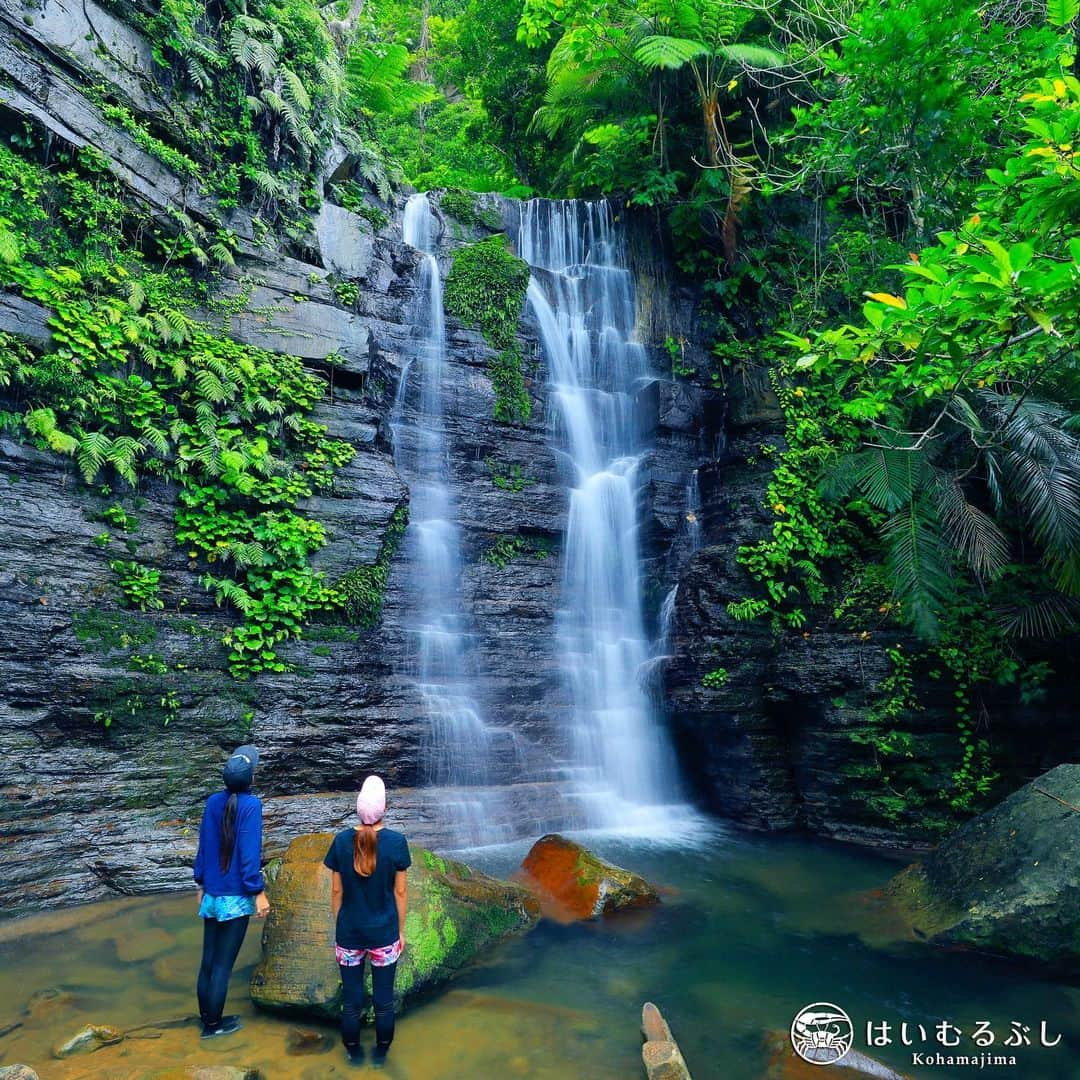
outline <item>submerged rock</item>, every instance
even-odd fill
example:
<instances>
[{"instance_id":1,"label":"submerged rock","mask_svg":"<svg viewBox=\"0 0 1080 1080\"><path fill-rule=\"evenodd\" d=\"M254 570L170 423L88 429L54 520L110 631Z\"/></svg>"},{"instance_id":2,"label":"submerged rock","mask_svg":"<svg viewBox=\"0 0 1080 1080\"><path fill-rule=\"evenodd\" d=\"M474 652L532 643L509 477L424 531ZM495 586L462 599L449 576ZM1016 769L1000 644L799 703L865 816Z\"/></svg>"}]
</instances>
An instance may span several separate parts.
<instances>
[{"instance_id":1,"label":"submerged rock","mask_svg":"<svg viewBox=\"0 0 1080 1080\"><path fill-rule=\"evenodd\" d=\"M263 1074L256 1068L216 1065L203 1065L196 1064L169 1068L146 1074L142 1080L263 1080Z\"/></svg>"},{"instance_id":2,"label":"submerged rock","mask_svg":"<svg viewBox=\"0 0 1080 1080\"><path fill-rule=\"evenodd\" d=\"M286 1035L286 1053L291 1056L322 1054L332 1050L336 1041L329 1035L323 1032L308 1029L290 1028Z\"/></svg>"},{"instance_id":3,"label":"submerged rock","mask_svg":"<svg viewBox=\"0 0 1080 1080\"><path fill-rule=\"evenodd\" d=\"M584 847L558 834L552 834L541 838L533 845L522 864L519 879L536 893L546 916L565 922L596 918L622 909L646 906L659 903L658 891L640 876L606 861Z\"/></svg>"},{"instance_id":4,"label":"submerged rock","mask_svg":"<svg viewBox=\"0 0 1080 1080\"><path fill-rule=\"evenodd\" d=\"M909 1080L906 1076L895 1071L885 1064L854 1049L849 1050L839 1061L807 1061L797 1055L792 1047L789 1034L783 1031L769 1031L764 1038L764 1047L768 1060L764 1080L820 1080L822 1067L827 1065L827 1075L833 1080L864 1080L867 1076L879 1080Z\"/></svg>"},{"instance_id":5,"label":"submerged rock","mask_svg":"<svg viewBox=\"0 0 1080 1080\"><path fill-rule=\"evenodd\" d=\"M107 1025L86 1025L66 1041L57 1045L53 1051L53 1057L60 1059L66 1058L76 1054L93 1052L103 1047L121 1042L124 1038L124 1034L120 1029Z\"/></svg>"},{"instance_id":6,"label":"submerged rock","mask_svg":"<svg viewBox=\"0 0 1080 1080\"><path fill-rule=\"evenodd\" d=\"M1080 971L1080 764L1063 764L1027 784L996 807L968 822L921 862L912 865L893 878L886 891L916 936L935 943L966 946L999 954L1037 960L1068 971Z\"/></svg>"},{"instance_id":7,"label":"submerged rock","mask_svg":"<svg viewBox=\"0 0 1080 1080\"><path fill-rule=\"evenodd\" d=\"M15 1064L7 1066L0 1066L0 1080L39 1080L38 1074L35 1070L28 1066L19 1064Z\"/></svg>"},{"instance_id":8,"label":"submerged rock","mask_svg":"<svg viewBox=\"0 0 1080 1080\"><path fill-rule=\"evenodd\" d=\"M70 1007L74 1001L74 994L56 987L47 987L34 992L29 999L23 1011L23 1017L28 1020L37 1021L48 1019L55 1011Z\"/></svg>"},{"instance_id":9,"label":"submerged rock","mask_svg":"<svg viewBox=\"0 0 1080 1080\"><path fill-rule=\"evenodd\" d=\"M421 848L413 847L406 926L406 949L398 965L394 991L397 1005L445 983L489 944L532 926L540 915L536 899L523 887L497 880ZM340 977L334 954L334 928L330 910L330 875L321 864L334 836L328 833L307 835L294 840L266 886L272 907L263 934L263 957L252 976L250 993L255 1004L270 1010L332 1018L339 1016L341 997Z\"/></svg>"}]
</instances>

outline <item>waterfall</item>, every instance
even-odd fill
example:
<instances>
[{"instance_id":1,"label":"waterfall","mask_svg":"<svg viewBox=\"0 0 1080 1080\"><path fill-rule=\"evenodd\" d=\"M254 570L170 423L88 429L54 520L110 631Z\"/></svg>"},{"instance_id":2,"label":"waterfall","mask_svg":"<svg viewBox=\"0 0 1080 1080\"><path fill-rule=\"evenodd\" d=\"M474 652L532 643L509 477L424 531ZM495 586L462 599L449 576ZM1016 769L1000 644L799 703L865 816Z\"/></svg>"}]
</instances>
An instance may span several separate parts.
<instances>
[{"instance_id":1,"label":"waterfall","mask_svg":"<svg viewBox=\"0 0 1080 1080\"><path fill-rule=\"evenodd\" d=\"M462 558L455 502L449 474L449 459L443 403L443 382L446 365L446 340L442 282L436 254L440 226L425 195L417 194L409 198L404 212L403 239L422 254L414 313L415 325L423 330L403 372L391 421L395 463L410 487L410 521L405 540L415 571L411 610L406 629L413 652L413 673L430 725L425 745L423 773L427 783L467 788L487 783L492 737L472 694L466 659L467 626L460 594ZM453 816L462 843L485 839L483 793L465 790L447 798L446 811Z\"/></svg>"},{"instance_id":2,"label":"waterfall","mask_svg":"<svg viewBox=\"0 0 1080 1080\"><path fill-rule=\"evenodd\" d=\"M695 468L692 472L687 485L686 504L685 516L688 554L692 555L702 548L701 499L699 481L699 471Z\"/></svg>"},{"instance_id":3,"label":"waterfall","mask_svg":"<svg viewBox=\"0 0 1080 1080\"><path fill-rule=\"evenodd\" d=\"M535 200L519 205L516 229L518 252L534 269L526 297L540 329L556 416L552 434L558 449L566 455L569 472L569 512L565 544L561 604L557 622L561 660L571 691L572 711L568 741L577 790L586 800L589 823L602 826L623 826L646 806L645 818L655 820L658 807L680 799L674 759L644 683L652 651L643 616L637 501L646 450L634 395L651 376L645 348L633 340L635 317L633 284L610 206L605 202Z\"/></svg>"}]
</instances>

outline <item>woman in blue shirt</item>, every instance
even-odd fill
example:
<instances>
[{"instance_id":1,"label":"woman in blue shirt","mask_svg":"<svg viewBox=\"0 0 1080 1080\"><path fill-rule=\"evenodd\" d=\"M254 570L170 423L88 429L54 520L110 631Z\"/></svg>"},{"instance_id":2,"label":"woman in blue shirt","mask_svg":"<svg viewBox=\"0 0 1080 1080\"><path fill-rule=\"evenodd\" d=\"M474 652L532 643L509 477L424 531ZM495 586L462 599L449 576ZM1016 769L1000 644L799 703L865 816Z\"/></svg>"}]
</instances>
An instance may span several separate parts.
<instances>
[{"instance_id":1,"label":"woman in blue shirt","mask_svg":"<svg viewBox=\"0 0 1080 1080\"><path fill-rule=\"evenodd\" d=\"M250 791L259 755L254 745L239 746L223 769L225 789L208 797L202 820L193 877L198 887L199 914L204 920L203 950L197 988L203 1039L236 1032L241 1026L237 1015L222 1016L229 980L252 914L264 918L271 908L265 894L261 865L262 837L262 804Z\"/></svg>"},{"instance_id":2,"label":"woman in blue shirt","mask_svg":"<svg viewBox=\"0 0 1080 1080\"><path fill-rule=\"evenodd\" d=\"M335 920L335 951L343 984L342 1035L349 1062L359 1064L363 1059L359 1041L360 1016L365 1002L364 971L365 960L371 963L376 1043L372 1062L378 1067L384 1062L394 1035L394 983L397 962L405 946L405 922L407 899L406 871L412 862L405 835L382 825L386 807L385 786L378 776L368 776L357 799L358 828L348 828L337 834L323 862L332 873L331 909Z\"/></svg>"}]
</instances>

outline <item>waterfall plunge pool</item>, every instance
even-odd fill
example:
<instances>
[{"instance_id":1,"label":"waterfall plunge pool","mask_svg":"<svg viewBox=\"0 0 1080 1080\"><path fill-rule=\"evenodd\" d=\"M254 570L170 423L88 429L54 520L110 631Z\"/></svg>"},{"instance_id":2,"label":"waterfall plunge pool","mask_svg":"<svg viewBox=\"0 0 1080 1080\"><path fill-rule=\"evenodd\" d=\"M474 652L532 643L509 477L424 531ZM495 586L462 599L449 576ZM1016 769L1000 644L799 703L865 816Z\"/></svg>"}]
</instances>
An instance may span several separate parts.
<instances>
[{"instance_id":1,"label":"waterfall plunge pool","mask_svg":"<svg viewBox=\"0 0 1080 1080\"><path fill-rule=\"evenodd\" d=\"M892 1022L895 1045L874 1049L874 1055L911 1077L948 1077L973 1071L970 1067L911 1067L911 1049L899 1045L899 1025L925 1026L934 1052L933 1029L945 1019L969 1034L978 1020L989 1020L1001 1043L1014 1019L1032 1027L1035 1045L1016 1049L1016 1067L984 1070L1019 1080L1080 1080L1080 989L998 960L909 943L892 943L878 906L866 892L881 887L898 867L894 862L851 848L797 838L758 836L711 824L691 842L669 845L599 833L574 835L610 859L637 870L668 890L659 909L568 927L546 925L489 953L445 992L401 1015L387 1077L415 1080L494 1080L517 1077L557 1080L634 1080L642 1075L638 1023L642 1001L653 1000L664 1010L696 1080L764 1080L769 1074L763 1034L788 1028L796 1011L815 1001L833 1002L851 1014L860 1048L867 1020ZM194 1025L143 1033L95 1053L57 1062L50 1049L89 1022L127 1029L192 1013L201 932L191 893L109 901L0 925L0 1031L18 1020L35 992L61 990L0 1040L0 1065L21 1062L35 1067L43 1080L140 1080L157 1069L191 1063L259 1067L268 1080L309 1080L365 1073L345 1067L337 1041L326 1054L291 1056L286 1049L290 1028L319 1030L321 1026L260 1015L247 999L246 984L259 953L259 926L252 924L234 975L228 1009L243 1016L242 1033L203 1044ZM519 863L529 845L522 843L462 853L476 867L504 876ZM1053 1050L1037 1045L1041 1020L1063 1039Z\"/></svg>"}]
</instances>

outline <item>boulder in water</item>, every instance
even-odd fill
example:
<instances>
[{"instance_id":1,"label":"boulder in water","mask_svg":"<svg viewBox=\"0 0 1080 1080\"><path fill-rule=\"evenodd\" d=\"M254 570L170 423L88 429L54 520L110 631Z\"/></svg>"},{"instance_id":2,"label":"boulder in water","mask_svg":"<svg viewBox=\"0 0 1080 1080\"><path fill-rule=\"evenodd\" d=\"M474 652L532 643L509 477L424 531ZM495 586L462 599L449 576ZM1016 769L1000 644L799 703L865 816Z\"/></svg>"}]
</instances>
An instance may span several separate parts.
<instances>
[{"instance_id":1,"label":"boulder in water","mask_svg":"<svg viewBox=\"0 0 1080 1080\"><path fill-rule=\"evenodd\" d=\"M422 848L412 847L412 866L408 873L409 897L405 931L407 946L398 964L395 992L397 1006L446 982L488 945L532 926L540 916L536 898L520 886L490 878L461 863L442 858ZM251 979L251 997L256 1004L269 1010L334 1019L340 1014L341 992L340 977L334 954L334 928L330 908L331 875L321 864L334 836L328 833L307 835L294 840L279 865L271 871L266 887L272 906L263 934L263 956Z\"/></svg>"},{"instance_id":2,"label":"boulder in water","mask_svg":"<svg viewBox=\"0 0 1080 1080\"><path fill-rule=\"evenodd\" d=\"M107 1025L99 1025L87 1024L71 1037L54 1048L53 1053L54 1058L63 1059L81 1053L89 1053L106 1046L121 1042L124 1038L124 1034L120 1029Z\"/></svg>"},{"instance_id":3,"label":"boulder in water","mask_svg":"<svg viewBox=\"0 0 1080 1080\"><path fill-rule=\"evenodd\" d=\"M886 892L916 936L935 943L962 946L1025 959L1034 959L1064 971L1080 972L1080 765L1065 763L1024 786L993 809L969 821L926 858L904 870L889 883Z\"/></svg>"},{"instance_id":4,"label":"boulder in water","mask_svg":"<svg viewBox=\"0 0 1080 1080\"><path fill-rule=\"evenodd\" d=\"M622 909L642 907L659 903L659 895L656 889L637 874L607 862L581 845L558 834L550 834L535 842L523 862L517 879L536 892L545 916L564 922L598 918Z\"/></svg>"},{"instance_id":5,"label":"boulder in water","mask_svg":"<svg viewBox=\"0 0 1080 1080\"><path fill-rule=\"evenodd\" d=\"M0 1080L39 1080L38 1074L35 1070L28 1066L20 1064L15 1064L7 1066L0 1066Z\"/></svg>"}]
</instances>

